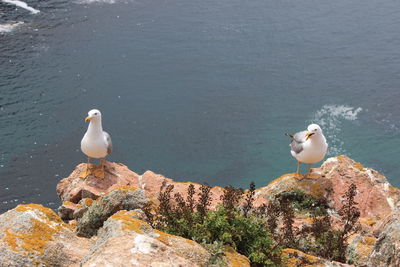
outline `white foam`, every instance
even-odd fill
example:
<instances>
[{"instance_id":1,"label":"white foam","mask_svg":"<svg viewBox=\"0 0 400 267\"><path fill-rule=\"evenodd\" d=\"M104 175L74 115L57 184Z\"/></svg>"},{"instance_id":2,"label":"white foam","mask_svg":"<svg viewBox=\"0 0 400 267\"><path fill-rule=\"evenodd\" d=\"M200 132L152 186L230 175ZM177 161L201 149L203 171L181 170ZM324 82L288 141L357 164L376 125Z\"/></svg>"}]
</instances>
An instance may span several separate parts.
<instances>
[{"instance_id":1,"label":"white foam","mask_svg":"<svg viewBox=\"0 0 400 267\"><path fill-rule=\"evenodd\" d=\"M323 107L314 113L311 120L308 121L311 123L316 123L320 125L324 132L324 135L327 137L329 146L328 155L332 156L336 156L342 154L346 154L346 150L344 148L344 143L340 137L341 130L341 126L343 121L354 121L358 119L358 115L362 110L361 106L357 108L344 105L324 105Z\"/></svg>"},{"instance_id":2,"label":"white foam","mask_svg":"<svg viewBox=\"0 0 400 267\"><path fill-rule=\"evenodd\" d=\"M36 14L40 12L41 11L29 6L28 5L28 4L22 1L16 0L1 0L5 3L12 4L16 6L20 7L29 11L33 14Z\"/></svg>"},{"instance_id":3,"label":"white foam","mask_svg":"<svg viewBox=\"0 0 400 267\"><path fill-rule=\"evenodd\" d=\"M23 22L8 22L10 23L6 23L0 24L0 33L4 33L13 31L16 28L25 23Z\"/></svg>"},{"instance_id":4,"label":"white foam","mask_svg":"<svg viewBox=\"0 0 400 267\"><path fill-rule=\"evenodd\" d=\"M80 4L85 4L100 3L109 4L113 4L117 1L113 0L77 0L77 3Z\"/></svg>"}]
</instances>

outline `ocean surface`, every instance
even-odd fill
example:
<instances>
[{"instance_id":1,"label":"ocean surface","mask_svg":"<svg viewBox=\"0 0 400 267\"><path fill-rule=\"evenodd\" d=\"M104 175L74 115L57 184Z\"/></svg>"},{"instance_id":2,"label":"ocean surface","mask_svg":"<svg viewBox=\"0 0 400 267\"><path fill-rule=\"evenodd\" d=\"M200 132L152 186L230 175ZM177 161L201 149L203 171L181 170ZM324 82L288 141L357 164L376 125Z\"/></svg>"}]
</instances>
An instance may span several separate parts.
<instances>
[{"instance_id":1,"label":"ocean surface","mask_svg":"<svg viewBox=\"0 0 400 267\"><path fill-rule=\"evenodd\" d=\"M400 186L400 11L400 2L384 0L377 1L257 0L117 0L37 1L0 0L0 213L19 204L33 202L55 208L60 204L55 192L56 184L86 158L80 151L80 141L87 127L83 120L91 108L102 110L104 128L113 137L114 151L109 160L123 163L139 174L149 169L180 181L207 182L212 185L231 185L245 187L253 180L257 186L263 186L282 174L295 171L297 162L290 156L288 139L283 133L304 130L309 123L320 123L329 142L329 156L344 154L383 173L393 185Z\"/></svg>"}]
</instances>

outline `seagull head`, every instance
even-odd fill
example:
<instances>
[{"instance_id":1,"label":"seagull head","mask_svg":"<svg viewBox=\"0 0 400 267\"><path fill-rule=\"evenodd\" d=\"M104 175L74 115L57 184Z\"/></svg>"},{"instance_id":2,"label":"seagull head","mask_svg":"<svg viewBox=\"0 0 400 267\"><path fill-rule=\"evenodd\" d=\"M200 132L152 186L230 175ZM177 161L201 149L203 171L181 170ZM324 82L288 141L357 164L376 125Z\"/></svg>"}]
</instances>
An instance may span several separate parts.
<instances>
[{"instance_id":1,"label":"seagull head","mask_svg":"<svg viewBox=\"0 0 400 267\"><path fill-rule=\"evenodd\" d=\"M100 111L96 109L93 109L88 112L88 116L85 118L85 122L92 121L92 120L95 121L101 120L101 113Z\"/></svg>"},{"instance_id":2,"label":"seagull head","mask_svg":"<svg viewBox=\"0 0 400 267\"><path fill-rule=\"evenodd\" d=\"M319 125L315 124L310 124L307 128L308 132L307 135L307 139L311 138L314 135L318 136L322 134L322 130Z\"/></svg>"}]
</instances>

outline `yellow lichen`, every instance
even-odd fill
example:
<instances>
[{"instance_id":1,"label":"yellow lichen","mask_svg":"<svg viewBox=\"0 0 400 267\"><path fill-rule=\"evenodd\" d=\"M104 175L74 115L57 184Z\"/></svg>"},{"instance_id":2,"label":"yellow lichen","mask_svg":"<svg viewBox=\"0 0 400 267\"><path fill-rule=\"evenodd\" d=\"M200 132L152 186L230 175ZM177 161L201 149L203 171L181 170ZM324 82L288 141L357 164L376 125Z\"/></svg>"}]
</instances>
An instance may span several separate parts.
<instances>
[{"instance_id":1,"label":"yellow lichen","mask_svg":"<svg viewBox=\"0 0 400 267\"><path fill-rule=\"evenodd\" d=\"M42 255L46 246L48 242L53 240L53 234L57 233L62 227L51 227L45 223L32 218L31 220L32 224L31 229L25 232L13 233L9 229L6 231L6 235L4 239L11 248L16 252L21 251L35 253Z\"/></svg>"},{"instance_id":2,"label":"yellow lichen","mask_svg":"<svg viewBox=\"0 0 400 267\"><path fill-rule=\"evenodd\" d=\"M311 183L307 181L303 181L298 183L299 187L300 187L309 194L315 197L321 197L324 193L323 187L318 183Z\"/></svg>"},{"instance_id":3,"label":"yellow lichen","mask_svg":"<svg viewBox=\"0 0 400 267\"><path fill-rule=\"evenodd\" d=\"M122 186L120 186L114 189L113 190L113 191L117 190L126 191L124 192L130 191L134 191L138 189L138 187L126 185Z\"/></svg>"},{"instance_id":4,"label":"yellow lichen","mask_svg":"<svg viewBox=\"0 0 400 267\"><path fill-rule=\"evenodd\" d=\"M86 206L89 207L93 204L94 200L90 198L84 198L83 201Z\"/></svg>"},{"instance_id":5,"label":"yellow lichen","mask_svg":"<svg viewBox=\"0 0 400 267\"><path fill-rule=\"evenodd\" d=\"M190 245L194 245L197 243L192 240L177 236L173 235L154 229L153 232L158 234L158 235L157 239L163 243L167 245L174 246L178 243L177 239L179 239L181 241L185 241Z\"/></svg>"},{"instance_id":6,"label":"yellow lichen","mask_svg":"<svg viewBox=\"0 0 400 267\"><path fill-rule=\"evenodd\" d=\"M360 222L364 224L367 224L368 226L372 226L376 225L377 221L372 218L368 217L364 218L360 218Z\"/></svg>"},{"instance_id":7,"label":"yellow lichen","mask_svg":"<svg viewBox=\"0 0 400 267\"><path fill-rule=\"evenodd\" d=\"M71 205L76 205L76 204L69 201L64 201L62 205L66 206Z\"/></svg>"},{"instance_id":8,"label":"yellow lichen","mask_svg":"<svg viewBox=\"0 0 400 267\"><path fill-rule=\"evenodd\" d=\"M359 171L363 171L364 170L364 166L359 162L355 162L354 165Z\"/></svg>"},{"instance_id":9,"label":"yellow lichen","mask_svg":"<svg viewBox=\"0 0 400 267\"><path fill-rule=\"evenodd\" d=\"M5 230L5 235L2 240L13 250L17 252L34 253L41 255L43 254L48 242L53 240L53 235L58 232L66 226L62 221L52 210L37 204L29 204L27 205L21 205L17 206L16 211L21 212L32 210L38 210L46 216L42 216L38 215L41 219L31 218L31 224L29 228L14 232L9 228Z\"/></svg>"},{"instance_id":10,"label":"yellow lichen","mask_svg":"<svg viewBox=\"0 0 400 267\"><path fill-rule=\"evenodd\" d=\"M244 256L236 252L233 248L229 247L226 247L224 255L229 265L229 266L236 267L243 267L250 266L250 263L248 259Z\"/></svg>"},{"instance_id":11,"label":"yellow lichen","mask_svg":"<svg viewBox=\"0 0 400 267\"><path fill-rule=\"evenodd\" d=\"M312 266L314 267L319 266L323 266L323 263L321 259L315 256L310 255L294 249L287 248L282 251L282 257L286 259L285 264L285 266L290 267L304 266L305 267Z\"/></svg>"},{"instance_id":12,"label":"yellow lichen","mask_svg":"<svg viewBox=\"0 0 400 267\"><path fill-rule=\"evenodd\" d=\"M136 232L142 234L144 228L150 228L150 226L145 222L137 219L133 217L132 216L131 212L125 211L121 211L111 216L112 219L118 220L122 222L122 229L124 229Z\"/></svg>"},{"instance_id":13,"label":"yellow lichen","mask_svg":"<svg viewBox=\"0 0 400 267\"><path fill-rule=\"evenodd\" d=\"M269 185L270 185L280 182L282 180L283 180L288 177L293 177L297 174L293 173L288 173L290 174L285 174L274 180L269 183Z\"/></svg>"},{"instance_id":14,"label":"yellow lichen","mask_svg":"<svg viewBox=\"0 0 400 267\"><path fill-rule=\"evenodd\" d=\"M175 181L172 183L185 185L190 186L188 185L193 184L195 186L202 186L200 184L189 181L185 182L181 182Z\"/></svg>"},{"instance_id":15,"label":"yellow lichen","mask_svg":"<svg viewBox=\"0 0 400 267\"><path fill-rule=\"evenodd\" d=\"M376 240L376 238L368 236L366 237L365 237L363 241L364 241L363 243L369 246L373 246L375 244Z\"/></svg>"},{"instance_id":16,"label":"yellow lichen","mask_svg":"<svg viewBox=\"0 0 400 267\"><path fill-rule=\"evenodd\" d=\"M44 214L50 221L54 221L59 223L63 223L63 221L61 219L55 212L48 208L41 206L43 205L35 204L31 203L31 204L22 205L18 205L15 209L16 211L23 212L30 210L38 210Z\"/></svg>"},{"instance_id":17,"label":"yellow lichen","mask_svg":"<svg viewBox=\"0 0 400 267\"><path fill-rule=\"evenodd\" d=\"M357 256L358 259L362 262L363 262L368 258L372 251L376 240L374 237L363 237L361 241L356 244L355 248Z\"/></svg>"}]
</instances>

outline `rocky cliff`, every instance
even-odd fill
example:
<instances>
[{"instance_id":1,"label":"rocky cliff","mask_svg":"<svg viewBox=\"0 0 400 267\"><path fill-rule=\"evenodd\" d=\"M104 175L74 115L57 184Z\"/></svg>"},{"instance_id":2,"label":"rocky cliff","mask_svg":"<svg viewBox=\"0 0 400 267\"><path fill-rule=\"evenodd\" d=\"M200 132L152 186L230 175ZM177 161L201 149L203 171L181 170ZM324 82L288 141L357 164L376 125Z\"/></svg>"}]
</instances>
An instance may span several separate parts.
<instances>
[{"instance_id":1,"label":"rocky cliff","mask_svg":"<svg viewBox=\"0 0 400 267\"><path fill-rule=\"evenodd\" d=\"M180 193L186 200L188 193L188 185L192 183L197 191L201 185L188 182L177 182L158 174L148 171L141 175L136 174L124 165L110 162L106 165L107 172L105 178L101 179L90 176L84 180L78 177L85 164L78 165L69 177L62 179L56 189L62 203L57 213L38 204L21 205L12 210L0 215L0 266L218 266L213 260L213 253L200 244L185 238L165 233L153 228L147 221L143 208L151 201L155 206L159 203L157 198L163 181L174 186L174 193ZM300 177L295 174L286 174L276 179L266 186L256 189L253 202L256 207L266 205L283 193L298 192L313 199L326 199L330 216L334 226L340 227L340 211L343 206L343 197L351 184L356 185L357 191L355 198L359 212L359 230L349 237L346 252L347 264L336 262L307 254L292 248L287 248L282 251L282 264L288 266L400 266L400 255L400 190L390 185L384 176L344 156L326 159L320 168L313 169L311 174L306 177ZM219 266L250 266L250 260L229 247L225 247L220 253ZM296 210L294 225L299 229L306 229L310 224L310 214ZM212 195L211 208L215 208L220 204L224 189L217 186L211 188Z\"/></svg>"}]
</instances>

